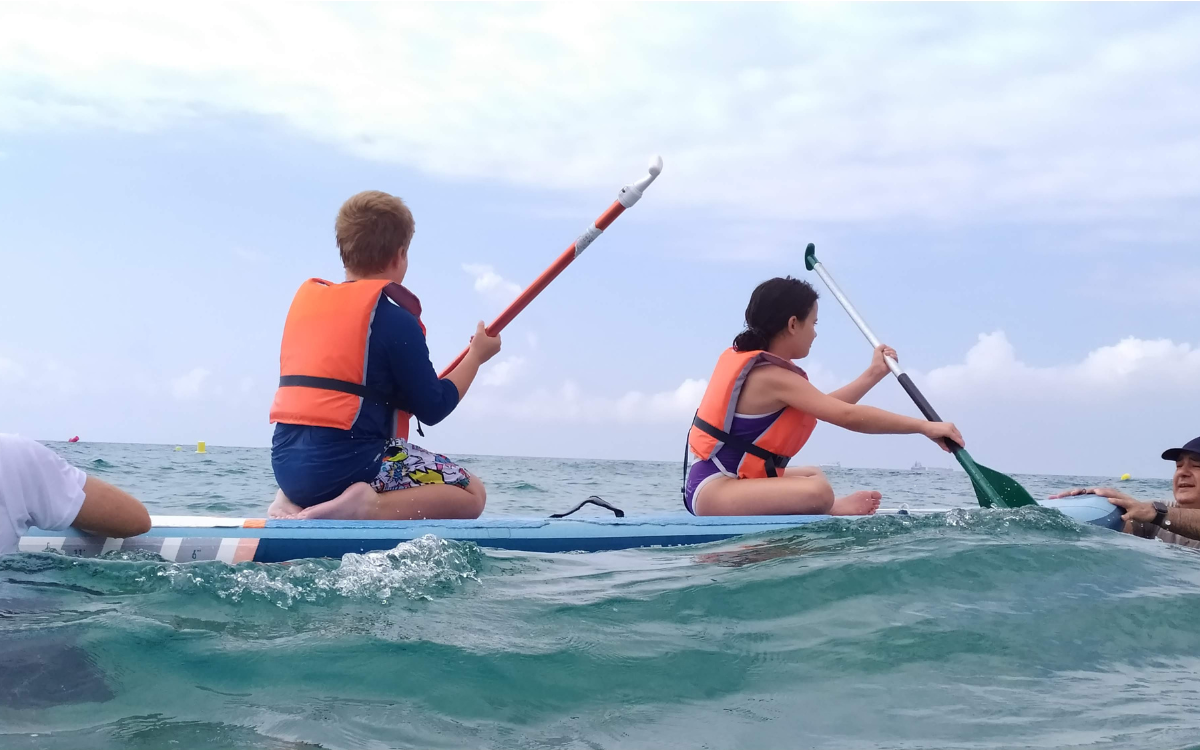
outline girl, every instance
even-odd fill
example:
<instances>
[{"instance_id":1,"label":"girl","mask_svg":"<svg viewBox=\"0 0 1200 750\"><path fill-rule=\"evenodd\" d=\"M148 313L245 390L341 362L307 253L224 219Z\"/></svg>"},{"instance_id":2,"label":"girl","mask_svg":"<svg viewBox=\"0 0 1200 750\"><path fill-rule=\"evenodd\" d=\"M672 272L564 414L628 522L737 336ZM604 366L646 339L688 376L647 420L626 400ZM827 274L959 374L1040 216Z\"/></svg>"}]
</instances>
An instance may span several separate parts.
<instances>
[{"instance_id":1,"label":"girl","mask_svg":"<svg viewBox=\"0 0 1200 750\"><path fill-rule=\"evenodd\" d=\"M770 279L755 288L745 314L746 328L720 357L689 434L689 451L698 459L687 474L684 490L685 505L691 514L711 516L797 514L863 515L875 513L882 494L863 490L836 500L829 481L817 467L783 468L808 440L818 420L866 434L922 434L949 451L943 440L965 445L958 429L951 423L931 422L856 404L865 394L889 373L884 357L897 355L889 346L877 347L870 367L857 380L827 395L810 384L804 371L791 362L808 356L816 335L817 293L808 283L789 277Z\"/></svg>"}]
</instances>

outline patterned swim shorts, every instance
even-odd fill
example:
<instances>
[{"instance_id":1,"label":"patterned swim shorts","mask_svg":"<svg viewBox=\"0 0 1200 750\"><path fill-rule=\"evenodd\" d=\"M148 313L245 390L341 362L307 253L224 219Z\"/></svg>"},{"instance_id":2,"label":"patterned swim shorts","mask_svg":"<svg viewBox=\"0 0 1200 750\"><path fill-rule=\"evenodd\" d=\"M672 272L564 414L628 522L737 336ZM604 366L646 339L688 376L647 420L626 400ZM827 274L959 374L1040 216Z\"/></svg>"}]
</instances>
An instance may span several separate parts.
<instances>
[{"instance_id":1,"label":"patterned swim shorts","mask_svg":"<svg viewBox=\"0 0 1200 750\"><path fill-rule=\"evenodd\" d=\"M466 471L443 455L427 451L401 438L389 439L378 476L370 483L375 492L383 492L437 484L446 484L466 488L471 478Z\"/></svg>"}]
</instances>

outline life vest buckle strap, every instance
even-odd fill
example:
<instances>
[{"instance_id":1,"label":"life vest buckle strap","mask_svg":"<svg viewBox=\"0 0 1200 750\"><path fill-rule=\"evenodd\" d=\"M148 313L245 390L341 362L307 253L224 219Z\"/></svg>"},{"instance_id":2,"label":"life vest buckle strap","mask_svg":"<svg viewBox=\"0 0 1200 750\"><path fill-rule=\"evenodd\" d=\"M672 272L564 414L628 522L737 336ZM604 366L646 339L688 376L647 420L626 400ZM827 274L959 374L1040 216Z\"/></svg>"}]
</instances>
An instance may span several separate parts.
<instances>
[{"instance_id":1,"label":"life vest buckle strap","mask_svg":"<svg viewBox=\"0 0 1200 750\"><path fill-rule=\"evenodd\" d=\"M767 477L774 478L778 476L778 469L785 468L790 460L790 457L777 454L718 428L697 416L693 420L694 426L717 440L742 452L756 457L764 461Z\"/></svg>"},{"instance_id":2,"label":"life vest buckle strap","mask_svg":"<svg viewBox=\"0 0 1200 750\"><path fill-rule=\"evenodd\" d=\"M381 404L395 410L404 411L404 407L395 404L382 394L361 384L337 379L302 375L282 375L279 379L279 387L303 387L334 391L352 395Z\"/></svg>"}]
</instances>

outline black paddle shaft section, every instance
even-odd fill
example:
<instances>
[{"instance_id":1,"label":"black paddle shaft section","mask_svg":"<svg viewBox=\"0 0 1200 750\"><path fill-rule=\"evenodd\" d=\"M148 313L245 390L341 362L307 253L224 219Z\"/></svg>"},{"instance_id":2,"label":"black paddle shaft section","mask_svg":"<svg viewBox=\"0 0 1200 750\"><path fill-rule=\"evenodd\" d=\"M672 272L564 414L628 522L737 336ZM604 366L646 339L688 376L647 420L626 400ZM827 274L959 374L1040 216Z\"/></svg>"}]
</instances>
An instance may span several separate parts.
<instances>
[{"instance_id":1,"label":"black paddle shaft section","mask_svg":"<svg viewBox=\"0 0 1200 750\"><path fill-rule=\"evenodd\" d=\"M938 422L943 421L931 405L915 385L907 373L903 373L898 376L898 380L904 389L917 406L922 413L929 421ZM962 447L947 439L945 442L953 451L961 450Z\"/></svg>"},{"instance_id":2,"label":"black paddle shaft section","mask_svg":"<svg viewBox=\"0 0 1200 750\"><path fill-rule=\"evenodd\" d=\"M897 378L904 389L915 403L924 416L930 421L939 422L943 421L913 382L907 373L902 373Z\"/></svg>"}]
</instances>

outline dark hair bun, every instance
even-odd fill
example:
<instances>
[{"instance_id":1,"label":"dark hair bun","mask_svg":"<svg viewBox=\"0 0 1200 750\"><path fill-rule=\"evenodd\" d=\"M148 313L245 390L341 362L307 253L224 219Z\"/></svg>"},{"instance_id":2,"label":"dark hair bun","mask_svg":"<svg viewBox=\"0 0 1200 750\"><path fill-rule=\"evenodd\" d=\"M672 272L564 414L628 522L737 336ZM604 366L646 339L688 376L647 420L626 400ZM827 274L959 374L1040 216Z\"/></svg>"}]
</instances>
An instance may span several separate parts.
<instances>
[{"instance_id":1,"label":"dark hair bun","mask_svg":"<svg viewBox=\"0 0 1200 750\"><path fill-rule=\"evenodd\" d=\"M732 346L740 352L768 349L772 339L787 327L792 316L804 321L809 316L818 298L816 291L808 283L788 276L770 279L760 284L753 292L745 313L746 329L735 338Z\"/></svg>"},{"instance_id":2,"label":"dark hair bun","mask_svg":"<svg viewBox=\"0 0 1200 750\"><path fill-rule=\"evenodd\" d=\"M733 347L739 352L763 350L767 348L769 344L769 340L761 331L752 328L748 328L736 336L733 343Z\"/></svg>"}]
</instances>

